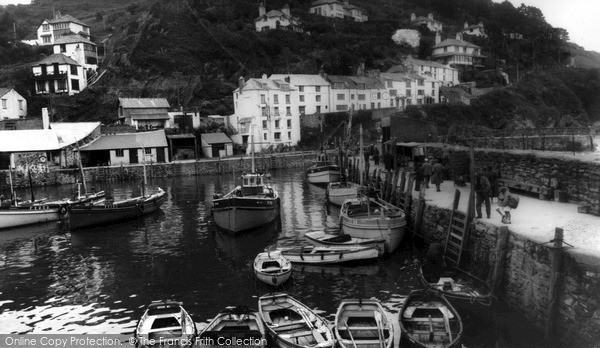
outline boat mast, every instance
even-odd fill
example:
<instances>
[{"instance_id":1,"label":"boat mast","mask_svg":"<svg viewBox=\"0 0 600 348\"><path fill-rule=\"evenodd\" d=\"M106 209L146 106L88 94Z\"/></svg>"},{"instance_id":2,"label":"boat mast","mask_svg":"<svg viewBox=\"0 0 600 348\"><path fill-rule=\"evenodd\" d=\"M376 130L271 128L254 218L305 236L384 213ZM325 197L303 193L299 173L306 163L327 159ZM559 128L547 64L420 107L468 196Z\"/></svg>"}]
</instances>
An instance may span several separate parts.
<instances>
[{"instance_id":1,"label":"boat mast","mask_svg":"<svg viewBox=\"0 0 600 348\"><path fill-rule=\"evenodd\" d=\"M32 178L30 169L29 167L27 168L28 172L29 183L31 198L31 203L33 204L35 201L34 193L33 188Z\"/></svg>"},{"instance_id":2,"label":"boat mast","mask_svg":"<svg viewBox=\"0 0 600 348\"><path fill-rule=\"evenodd\" d=\"M360 124L359 131L359 138L360 156L359 161L363 161L364 162L364 158L363 137L363 131L362 124ZM360 172L360 186L363 186L363 181L364 171L366 168L366 164L367 163L363 163L363 166L359 166Z\"/></svg>"},{"instance_id":3,"label":"boat mast","mask_svg":"<svg viewBox=\"0 0 600 348\"><path fill-rule=\"evenodd\" d=\"M254 149L254 133L255 125L252 125L252 131L253 129L251 136L251 172L253 173L255 172L255 168Z\"/></svg>"},{"instance_id":4,"label":"boat mast","mask_svg":"<svg viewBox=\"0 0 600 348\"><path fill-rule=\"evenodd\" d=\"M12 152L9 157L9 180L11 195L11 201L14 205L15 206L17 205L14 189L12 177L12 164L14 163L14 159L13 154Z\"/></svg>"},{"instance_id":5,"label":"boat mast","mask_svg":"<svg viewBox=\"0 0 600 348\"><path fill-rule=\"evenodd\" d=\"M146 196L147 177L146 174L146 162L145 164L146 158L145 149L146 148L142 147L143 156L142 160L143 172L142 193L142 196Z\"/></svg>"},{"instance_id":6,"label":"boat mast","mask_svg":"<svg viewBox=\"0 0 600 348\"><path fill-rule=\"evenodd\" d=\"M82 166L81 153L80 149L78 145L78 141L77 140L75 144L77 149L78 154L77 158L78 160L78 164L81 176L84 191L84 195L87 195L88 192L83 168ZM78 193L78 198L81 198L80 192L79 191ZM79 188L78 186L78 192L79 190Z\"/></svg>"}]
</instances>

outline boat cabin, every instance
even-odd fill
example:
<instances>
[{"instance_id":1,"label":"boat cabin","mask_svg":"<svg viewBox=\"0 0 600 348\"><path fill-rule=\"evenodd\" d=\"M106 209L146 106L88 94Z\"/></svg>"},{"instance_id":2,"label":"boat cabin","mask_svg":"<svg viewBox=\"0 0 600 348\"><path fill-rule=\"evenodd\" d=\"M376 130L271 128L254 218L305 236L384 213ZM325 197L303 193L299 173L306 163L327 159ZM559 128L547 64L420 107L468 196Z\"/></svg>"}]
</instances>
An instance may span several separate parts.
<instances>
[{"instance_id":1,"label":"boat cabin","mask_svg":"<svg viewBox=\"0 0 600 348\"><path fill-rule=\"evenodd\" d=\"M244 196L263 195L267 197L274 197L274 192L272 188L264 184L264 174L251 173L242 175L242 185L240 190L236 190L236 196Z\"/></svg>"}]
</instances>

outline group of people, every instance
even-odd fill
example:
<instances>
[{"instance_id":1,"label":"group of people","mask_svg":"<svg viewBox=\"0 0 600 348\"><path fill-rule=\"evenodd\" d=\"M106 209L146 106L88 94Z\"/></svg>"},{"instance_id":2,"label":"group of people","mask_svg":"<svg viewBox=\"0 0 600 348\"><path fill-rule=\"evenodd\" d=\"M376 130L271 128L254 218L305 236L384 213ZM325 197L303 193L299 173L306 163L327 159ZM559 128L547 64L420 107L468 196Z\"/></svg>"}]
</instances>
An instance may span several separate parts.
<instances>
[{"instance_id":1,"label":"group of people","mask_svg":"<svg viewBox=\"0 0 600 348\"><path fill-rule=\"evenodd\" d=\"M372 144L368 147L363 148L363 153L365 161L365 163L369 163L369 158L373 159L375 165L379 165L380 159L380 153L377 147L373 144Z\"/></svg>"},{"instance_id":2,"label":"group of people","mask_svg":"<svg viewBox=\"0 0 600 348\"><path fill-rule=\"evenodd\" d=\"M502 216L502 223L509 224L511 223L511 205L509 204L511 200L511 195L509 189L500 182L499 175L488 166L485 171L476 173L474 183L474 187L476 194L476 212L478 220L482 218L482 206L484 203L487 217L489 220L491 217L491 203L495 197L497 200L497 207L496 211Z\"/></svg>"},{"instance_id":3,"label":"group of people","mask_svg":"<svg viewBox=\"0 0 600 348\"><path fill-rule=\"evenodd\" d=\"M423 163L417 163L415 168L416 172L415 177L415 190L419 191L422 183L424 184L426 189L428 189L430 183L436 186L436 191L439 192L441 191L440 187L443 182L445 178L445 168L439 160L431 158L425 158Z\"/></svg>"}]
</instances>

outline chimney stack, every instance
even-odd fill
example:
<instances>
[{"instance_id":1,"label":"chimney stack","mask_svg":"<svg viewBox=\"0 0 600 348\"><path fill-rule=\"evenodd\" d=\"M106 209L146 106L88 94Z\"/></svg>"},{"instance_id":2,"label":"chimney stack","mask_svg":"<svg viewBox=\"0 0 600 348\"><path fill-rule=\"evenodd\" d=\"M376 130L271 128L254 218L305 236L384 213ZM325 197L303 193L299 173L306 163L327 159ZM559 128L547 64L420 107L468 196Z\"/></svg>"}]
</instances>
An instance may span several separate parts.
<instances>
[{"instance_id":1,"label":"chimney stack","mask_svg":"<svg viewBox=\"0 0 600 348\"><path fill-rule=\"evenodd\" d=\"M456 35L456 40L462 41L463 37L462 38L462 33L458 32Z\"/></svg>"},{"instance_id":2,"label":"chimney stack","mask_svg":"<svg viewBox=\"0 0 600 348\"><path fill-rule=\"evenodd\" d=\"M42 108L42 129L48 129L50 128L49 123L49 116L48 109L46 108Z\"/></svg>"},{"instance_id":3,"label":"chimney stack","mask_svg":"<svg viewBox=\"0 0 600 348\"><path fill-rule=\"evenodd\" d=\"M428 17L430 20L434 20L434 18L432 13L430 13L429 12Z\"/></svg>"},{"instance_id":4,"label":"chimney stack","mask_svg":"<svg viewBox=\"0 0 600 348\"><path fill-rule=\"evenodd\" d=\"M415 13L412 13L411 16L411 21L412 21L416 20L416 16Z\"/></svg>"},{"instance_id":5,"label":"chimney stack","mask_svg":"<svg viewBox=\"0 0 600 348\"><path fill-rule=\"evenodd\" d=\"M468 28L468 26L469 26L467 21L465 21L464 25L464 29Z\"/></svg>"},{"instance_id":6,"label":"chimney stack","mask_svg":"<svg viewBox=\"0 0 600 348\"><path fill-rule=\"evenodd\" d=\"M259 6L259 17L263 16L264 14L265 16L266 10L264 2L261 2Z\"/></svg>"},{"instance_id":7,"label":"chimney stack","mask_svg":"<svg viewBox=\"0 0 600 348\"><path fill-rule=\"evenodd\" d=\"M288 4L286 2L282 8L282 13L283 13L289 17L291 16L290 12L290 8Z\"/></svg>"}]
</instances>

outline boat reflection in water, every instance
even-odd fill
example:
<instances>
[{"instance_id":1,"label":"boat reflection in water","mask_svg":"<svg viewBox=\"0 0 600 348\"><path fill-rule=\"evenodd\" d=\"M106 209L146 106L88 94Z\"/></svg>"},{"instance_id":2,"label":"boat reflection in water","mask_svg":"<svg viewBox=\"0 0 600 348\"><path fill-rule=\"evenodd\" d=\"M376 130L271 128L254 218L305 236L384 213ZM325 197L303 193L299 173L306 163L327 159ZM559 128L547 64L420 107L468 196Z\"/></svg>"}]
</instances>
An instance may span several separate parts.
<instances>
[{"instance_id":1,"label":"boat reflection in water","mask_svg":"<svg viewBox=\"0 0 600 348\"><path fill-rule=\"evenodd\" d=\"M277 236L281 230L281 223L278 221L274 221L269 224L254 230L252 232L239 235L233 235L215 225L211 226L213 233L217 258L231 265L245 267L247 266L247 262L254 259L258 253L262 252L269 246L277 241Z\"/></svg>"},{"instance_id":2,"label":"boat reflection in water","mask_svg":"<svg viewBox=\"0 0 600 348\"><path fill-rule=\"evenodd\" d=\"M371 265L350 266L328 265L295 265L293 269L294 272L302 273L326 275L344 277L349 275L372 276L377 275L380 271L380 264L369 264Z\"/></svg>"}]
</instances>

